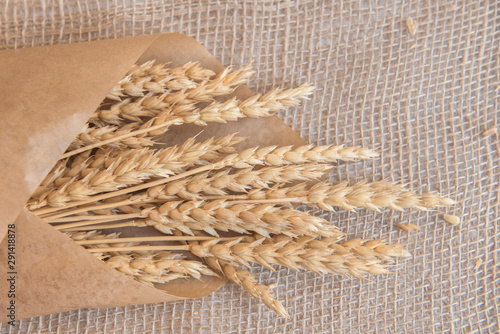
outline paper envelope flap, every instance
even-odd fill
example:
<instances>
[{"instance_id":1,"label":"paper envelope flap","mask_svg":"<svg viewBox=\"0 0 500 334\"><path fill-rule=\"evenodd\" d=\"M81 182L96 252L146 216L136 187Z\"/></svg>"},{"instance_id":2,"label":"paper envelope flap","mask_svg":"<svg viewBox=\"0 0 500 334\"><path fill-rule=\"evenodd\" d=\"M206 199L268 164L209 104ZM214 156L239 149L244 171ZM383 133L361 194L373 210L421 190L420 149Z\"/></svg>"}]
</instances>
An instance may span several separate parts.
<instances>
[{"instance_id":1,"label":"paper envelope flap","mask_svg":"<svg viewBox=\"0 0 500 334\"><path fill-rule=\"evenodd\" d=\"M0 286L2 292L15 291L15 298L9 299L2 297L2 310L6 310L10 300L15 300L17 319L54 313L81 308L104 307L112 307L183 299L145 285L109 267L103 262L92 256L82 247L32 214L23 210L15 221L17 238L15 248L16 258L14 274L8 274L7 261L1 261L0 266L1 272L7 274L5 280L2 274L2 280ZM206 277L207 282L203 283L209 290L205 295L222 285ZM7 250L6 239L0 245L0 258L4 259ZM0 322L7 321L7 312L0 312ZM10 288L9 277L14 277L14 287Z\"/></svg>"}]
</instances>

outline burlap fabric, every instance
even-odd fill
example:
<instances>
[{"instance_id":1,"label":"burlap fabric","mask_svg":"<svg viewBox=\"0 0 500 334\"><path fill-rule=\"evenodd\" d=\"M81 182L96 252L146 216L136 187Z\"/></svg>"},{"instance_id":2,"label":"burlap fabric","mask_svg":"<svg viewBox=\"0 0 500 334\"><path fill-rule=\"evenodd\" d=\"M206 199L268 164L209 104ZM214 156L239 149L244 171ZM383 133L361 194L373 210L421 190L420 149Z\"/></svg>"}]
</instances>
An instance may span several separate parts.
<instances>
[{"instance_id":1,"label":"burlap fabric","mask_svg":"<svg viewBox=\"0 0 500 334\"><path fill-rule=\"evenodd\" d=\"M437 191L458 201L458 205L447 212L462 216L462 225L453 227L442 220L442 212L418 213L371 213L361 210L356 214L342 212L326 215L352 237L385 239L406 244L414 257L391 268L396 274L366 280L298 273L283 269L271 274L256 267L263 283L278 283L276 293L292 315L291 319L279 319L238 287L230 284L206 298L179 302L111 309L74 311L20 321L20 333L48 332L69 333L119 332L140 333L158 332L197 333L224 332L295 333L440 332L463 333L476 332L491 333L499 331L500 277L499 263L500 161L499 139L500 57L499 53L500 5L494 1L273 1L186 1L167 4L162 1L18 1L0 0L0 49L7 49L114 38L164 32L179 32L194 37L224 64L244 65L253 60L257 73L249 86L256 91L310 82L318 87L313 98L301 106L279 115L309 142L317 144L340 143L377 148L382 156L372 162L341 164L331 173L332 180L386 179L401 182L424 191ZM408 234L395 227L398 222L410 222L421 227L420 231ZM411 34L407 26L409 17L418 25L415 34ZM2 324L2 332L14 332Z\"/></svg>"}]
</instances>

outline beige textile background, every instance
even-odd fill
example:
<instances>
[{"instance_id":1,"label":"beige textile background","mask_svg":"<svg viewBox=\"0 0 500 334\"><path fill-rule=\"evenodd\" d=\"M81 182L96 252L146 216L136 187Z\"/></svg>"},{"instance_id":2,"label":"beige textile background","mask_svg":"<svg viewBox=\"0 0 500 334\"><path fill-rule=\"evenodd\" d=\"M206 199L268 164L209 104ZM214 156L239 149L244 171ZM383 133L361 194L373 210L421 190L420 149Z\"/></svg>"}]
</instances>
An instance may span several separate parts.
<instances>
[{"instance_id":1,"label":"beige textile background","mask_svg":"<svg viewBox=\"0 0 500 334\"><path fill-rule=\"evenodd\" d=\"M291 320L279 319L238 287L230 285L203 299L123 308L73 311L21 321L19 332L24 333L122 333L174 332L179 333L330 333L415 333L494 333L499 331L500 279L499 259L500 163L499 133L500 65L500 4L495 1L223 1L108 1L0 0L0 49L8 49L115 38L165 32L180 32L195 38L224 64L243 65L253 60L257 73L248 86L255 91L310 82L318 87L313 98L298 108L281 113L280 117L307 140L316 144L342 143L377 148L382 156L372 162L340 164L331 174L332 180L385 179L404 183L415 189L437 191L458 201L458 205L446 211L462 216L463 224L453 227L442 220L442 212L418 213L370 212L318 214L328 218L353 237L376 237L406 244L414 256L393 266L394 274L363 281L336 276L319 276L282 269L272 273L254 267L264 283L278 283L276 294L292 315ZM394 225L400 222L410 222L421 227L421 231L407 234ZM418 25L415 35L411 35L405 23L411 17ZM18 333L2 324L1 333Z\"/></svg>"}]
</instances>

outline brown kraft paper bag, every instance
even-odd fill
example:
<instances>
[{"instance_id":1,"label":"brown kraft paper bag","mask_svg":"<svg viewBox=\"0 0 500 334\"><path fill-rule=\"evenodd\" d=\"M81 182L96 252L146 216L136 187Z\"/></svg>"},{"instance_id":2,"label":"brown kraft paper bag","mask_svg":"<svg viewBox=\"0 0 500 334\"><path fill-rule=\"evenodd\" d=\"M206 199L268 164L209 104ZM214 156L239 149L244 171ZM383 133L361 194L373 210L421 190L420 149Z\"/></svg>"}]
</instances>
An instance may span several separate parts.
<instances>
[{"instance_id":1,"label":"brown kraft paper bag","mask_svg":"<svg viewBox=\"0 0 500 334\"><path fill-rule=\"evenodd\" d=\"M26 210L24 206L29 197L78 133L106 95L134 63L142 63L146 61L170 62L172 66L179 66L191 61L200 61L203 66L219 72L224 68L206 49L194 40L184 35L172 33L102 41L4 51L0 52L0 154L0 186L2 190L0 204L0 322L11 322L24 318L84 308L105 308L203 297L221 287L227 281L221 278L204 277L200 280L192 279L180 279L164 284L149 287L107 266L69 238ZM261 119L246 119L225 124L213 124L206 127L187 125L172 127L160 141L167 146L178 144L201 131L200 139L237 132L248 139L240 146L305 144L303 140L277 117ZM240 87L232 94L244 99L254 94L247 87Z\"/></svg>"}]
</instances>

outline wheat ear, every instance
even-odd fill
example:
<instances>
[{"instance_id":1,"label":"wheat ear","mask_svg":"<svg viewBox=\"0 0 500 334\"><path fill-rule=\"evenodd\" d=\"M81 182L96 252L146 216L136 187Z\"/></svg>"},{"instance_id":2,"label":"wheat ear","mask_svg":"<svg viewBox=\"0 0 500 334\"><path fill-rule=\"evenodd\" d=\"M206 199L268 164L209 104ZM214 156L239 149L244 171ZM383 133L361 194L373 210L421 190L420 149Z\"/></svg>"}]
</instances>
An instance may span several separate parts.
<instances>
[{"instance_id":1,"label":"wheat ear","mask_svg":"<svg viewBox=\"0 0 500 334\"><path fill-rule=\"evenodd\" d=\"M183 90L187 88L193 88L197 86L196 82L208 80L216 74L211 70L202 68L198 62L190 62L180 67L174 68L169 68L167 64L156 64L153 60L140 65L135 65L127 72L125 77L116 85L112 89L107 98L120 101L123 96L141 97L146 92L152 92L157 94L161 94L169 91Z\"/></svg>"},{"instance_id":2,"label":"wheat ear","mask_svg":"<svg viewBox=\"0 0 500 334\"><path fill-rule=\"evenodd\" d=\"M247 192L253 188L268 188L272 185L278 183L283 184L298 181L313 180L318 179L325 175L332 167L326 164L305 164L303 165L294 165L262 168L257 170L250 168L238 170L231 174L232 169L227 169L212 173L208 172L167 184L156 195L157 198L169 198L174 195L187 200L201 200L204 195L225 195L229 192Z\"/></svg>"},{"instance_id":3,"label":"wheat ear","mask_svg":"<svg viewBox=\"0 0 500 334\"><path fill-rule=\"evenodd\" d=\"M54 227L60 230L79 227L93 226L101 223L131 219L135 219L132 225L138 227L151 226L166 234L172 234L175 229L189 235L194 235L193 230L199 230L218 237L218 231L232 231L244 234L254 232L268 237L272 234L283 234L295 237L305 235L317 235L325 237L344 236L339 230L320 217L313 216L301 211L274 205L265 204L261 205L253 204L234 204L224 201L214 201L210 202L198 201L187 202L176 201L165 203L158 208L150 207L133 213L119 214L75 216L49 220L49 224L65 222Z\"/></svg>"},{"instance_id":4,"label":"wheat ear","mask_svg":"<svg viewBox=\"0 0 500 334\"><path fill-rule=\"evenodd\" d=\"M243 140L231 134L220 138L216 140L212 138L200 143L195 143L195 137L189 139L182 145L159 150L139 149L141 150L118 151L117 154L109 153L107 158L102 161L104 169L95 168L89 169L81 169L80 173L58 187L55 187L37 195L37 200L28 203L28 207L31 211L47 205L57 207L63 206L67 202L87 199L90 196L101 193L113 191L126 187L144 182L152 177L166 177L181 172L185 168L195 165L201 165L209 163L203 159L213 160L215 155L219 159L218 151L227 152L234 152L233 146Z\"/></svg>"},{"instance_id":5,"label":"wheat ear","mask_svg":"<svg viewBox=\"0 0 500 334\"><path fill-rule=\"evenodd\" d=\"M141 125L139 129L123 133L122 127L119 134L113 135L112 131L105 134L111 138L104 140L100 140L96 138L83 138L94 143L65 153L61 158L62 159L99 147L106 145L122 146L127 145L128 138L134 138L132 141L135 146L137 139L152 141L148 136L156 136L162 134L167 131L169 126L192 123L198 125L205 125L209 122L221 122L234 121L243 117L265 117L269 116L274 112L287 107L298 104L299 99L304 98L311 94L313 87L306 84L297 88L277 92L273 91L264 95L257 95L248 99L243 101L239 101L234 98L222 103L218 102L214 102L210 105L202 109L196 109L192 104L179 105L159 113L156 117ZM80 134L76 141L78 143L83 140ZM99 128L87 132L99 132Z\"/></svg>"},{"instance_id":6,"label":"wheat ear","mask_svg":"<svg viewBox=\"0 0 500 334\"><path fill-rule=\"evenodd\" d=\"M218 264L225 276L232 282L242 287L251 295L258 300L260 300L271 310L275 312L280 316L286 318L290 317L286 309L273 295L270 286L258 284L255 276L246 270L236 268L229 264L222 265Z\"/></svg>"},{"instance_id":7,"label":"wheat ear","mask_svg":"<svg viewBox=\"0 0 500 334\"><path fill-rule=\"evenodd\" d=\"M243 195L214 196L213 199L241 200L240 203L272 203L295 202L311 205L316 205L323 210L334 211L334 207L352 211L356 208L364 208L380 212L380 208L388 208L393 210L402 211L406 208L423 211L439 207L452 206L456 202L434 193L426 193L419 195L412 191L405 188L401 185L385 181L373 182L361 181L349 186L346 181L335 185L324 182L320 182L309 188L303 183L290 187L279 187L268 189L254 189Z\"/></svg>"},{"instance_id":8,"label":"wheat ear","mask_svg":"<svg viewBox=\"0 0 500 334\"><path fill-rule=\"evenodd\" d=\"M195 255L202 258L213 257L236 266L242 265L249 267L251 263L257 263L273 271L275 270L273 265L280 265L295 270L305 269L320 274L331 273L349 275L361 278L366 274L380 274L386 272L383 261L391 261L395 258L410 256L408 252L401 248L401 245L386 245L380 240L368 241L358 239L347 241L342 244L337 244L338 238L315 240L311 237L292 238L284 235L278 235L271 238L256 237L258 238L247 237L219 244L217 240L207 241L197 244L191 244L189 250Z\"/></svg>"},{"instance_id":9,"label":"wheat ear","mask_svg":"<svg viewBox=\"0 0 500 334\"><path fill-rule=\"evenodd\" d=\"M232 92L236 86L244 83L254 72L250 65L234 71L228 68L215 78L211 80L206 79L200 83L196 83L181 77L181 81L190 83L190 85L180 86L177 79L171 76L158 81L151 82L152 76L144 75L137 77L129 75L123 79L119 85L115 86L113 94L118 99L122 96L127 95L140 98L134 102L131 97L113 104L107 109L100 109L96 111L90 120L91 123L98 124L112 124L117 125L122 124L124 120L143 123L141 117L153 117L159 114L163 110L170 108L175 105L190 105L202 102L212 102L214 97L228 94Z\"/></svg>"},{"instance_id":10,"label":"wheat ear","mask_svg":"<svg viewBox=\"0 0 500 334\"><path fill-rule=\"evenodd\" d=\"M199 261L184 260L182 255L164 251L159 253L147 254L141 254L133 253L129 255L116 255L102 259L107 265L127 275L132 276L138 280L147 284L156 283L165 283L174 279L189 276L200 279L202 275L209 276L219 276Z\"/></svg>"},{"instance_id":11,"label":"wheat ear","mask_svg":"<svg viewBox=\"0 0 500 334\"><path fill-rule=\"evenodd\" d=\"M147 212L146 224L154 227L164 233L169 234L175 229L190 235L194 235L193 230L200 230L214 236L218 236L217 231L232 231L244 234L254 232L268 237L272 234L285 234L295 237L305 235L317 235L327 237L340 237L344 235L338 229L328 224L326 220L313 216L301 211L272 205L260 205L248 204L234 205L230 202L220 201L206 202L202 201L184 202L167 202L160 207Z\"/></svg>"},{"instance_id":12,"label":"wheat ear","mask_svg":"<svg viewBox=\"0 0 500 334\"><path fill-rule=\"evenodd\" d=\"M374 156L374 152L368 149L350 148L346 150L346 153L338 147L326 146L315 147L311 145L307 145L294 149L290 146L281 147L273 146L258 148L250 148L238 154L230 154L222 158L221 160L202 167L195 168L180 174L128 188L104 194L90 196L89 200L84 200L68 203L65 207L72 207L87 204L105 199L154 187L207 171L221 169L228 166L236 168L248 168L254 165L266 165L279 166L288 165L294 163L333 162L342 159L350 160L355 158L362 159L367 159ZM32 211L36 214L40 215L58 211L58 208L41 208Z\"/></svg>"}]
</instances>

